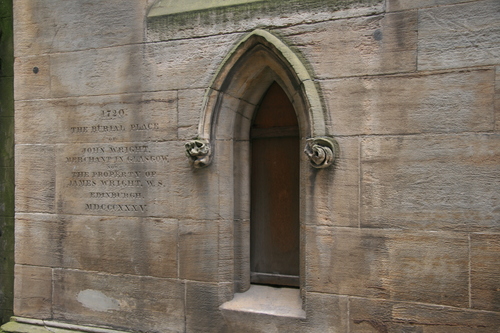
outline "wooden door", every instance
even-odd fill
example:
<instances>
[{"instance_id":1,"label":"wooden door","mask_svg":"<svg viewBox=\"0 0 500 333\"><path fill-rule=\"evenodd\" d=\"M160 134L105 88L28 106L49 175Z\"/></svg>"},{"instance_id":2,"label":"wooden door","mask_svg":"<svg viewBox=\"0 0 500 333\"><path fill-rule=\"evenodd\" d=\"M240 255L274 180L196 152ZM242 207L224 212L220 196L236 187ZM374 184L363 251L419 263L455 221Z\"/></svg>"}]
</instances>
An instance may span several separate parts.
<instances>
[{"instance_id":1,"label":"wooden door","mask_svg":"<svg viewBox=\"0 0 500 333\"><path fill-rule=\"evenodd\" d=\"M297 120L293 106L285 93L277 83L273 83L266 93L255 115L251 132L252 161L251 166L251 230L250 234L251 276L251 283L293 286L299 286L299 251L300 243L299 212L299 133Z\"/></svg>"}]
</instances>

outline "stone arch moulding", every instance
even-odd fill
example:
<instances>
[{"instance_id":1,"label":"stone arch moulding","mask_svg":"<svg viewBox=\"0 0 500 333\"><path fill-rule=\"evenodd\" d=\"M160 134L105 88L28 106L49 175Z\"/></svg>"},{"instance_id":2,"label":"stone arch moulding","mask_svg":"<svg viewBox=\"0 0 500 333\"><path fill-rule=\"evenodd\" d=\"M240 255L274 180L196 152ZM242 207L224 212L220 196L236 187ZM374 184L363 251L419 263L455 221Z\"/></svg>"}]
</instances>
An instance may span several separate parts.
<instances>
[{"instance_id":1,"label":"stone arch moulding","mask_svg":"<svg viewBox=\"0 0 500 333\"><path fill-rule=\"evenodd\" d=\"M219 67L206 92L203 105L203 110L199 125L197 138L185 143L186 154L197 169L210 165L216 150L216 140L247 140L253 113L262 96L272 82L276 81L284 88L295 108L299 122L301 136L305 141L304 153L309 157L311 165L316 168L325 168L335 163L339 153L338 143L327 135L324 112L319 93L306 67L295 53L283 42L268 31L257 29L245 36L228 54Z\"/></svg>"}]
</instances>

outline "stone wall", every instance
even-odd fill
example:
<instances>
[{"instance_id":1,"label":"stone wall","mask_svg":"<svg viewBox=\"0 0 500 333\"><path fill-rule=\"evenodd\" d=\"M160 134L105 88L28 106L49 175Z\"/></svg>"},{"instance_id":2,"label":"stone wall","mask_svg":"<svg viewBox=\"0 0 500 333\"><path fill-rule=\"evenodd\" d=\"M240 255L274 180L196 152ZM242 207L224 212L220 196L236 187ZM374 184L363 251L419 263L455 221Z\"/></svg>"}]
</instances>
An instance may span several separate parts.
<instances>
[{"instance_id":1,"label":"stone wall","mask_svg":"<svg viewBox=\"0 0 500 333\"><path fill-rule=\"evenodd\" d=\"M496 0L251 1L245 4L165 15L161 10L147 14L154 1L118 0L19 0L14 3L15 56L16 218L15 314L19 323L36 323L84 330L86 325L133 331L163 332L497 332L500 325L500 166L500 19L500 3ZM240 90L215 90L227 109L214 125L220 128L212 166L194 170L184 152L184 142L200 136L209 89L224 74L228 55L238 56L235 46L256 29L262 29L282 42L304 65L319 94L325 133L337 139L342 153L334 168L315 170L301 156L301 302L304 315L279 316L263 311L226 307L237 291L248 239L236 237L248 228L248 198L237 190L245 180L245 145L236 128L249 117L239 110L255 109L260 96L247 96L243 88L251 76L239 83Z\"/></svg>"},{"instance_id":2,"label":"stone wall","mask_svg":"<svg viewBox=\"0 0 500 333\"><path fill-rule=\"evenodd\" d=\"M12 0L0 0L0 7L0 323L6 322L12 314L13 298L14 244L14 123L13 68L13 41L12 18Z\"/></svg>"}]
</instances>

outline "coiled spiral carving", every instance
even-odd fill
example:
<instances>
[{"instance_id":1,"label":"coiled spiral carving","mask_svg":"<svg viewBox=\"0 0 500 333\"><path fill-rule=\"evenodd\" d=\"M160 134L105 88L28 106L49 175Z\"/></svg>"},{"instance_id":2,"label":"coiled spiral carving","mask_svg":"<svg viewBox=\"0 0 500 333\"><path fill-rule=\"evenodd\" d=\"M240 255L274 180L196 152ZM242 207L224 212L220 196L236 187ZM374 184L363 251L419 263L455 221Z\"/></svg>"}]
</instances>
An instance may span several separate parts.
<instances>
[{"instance_id":1,"label":"coiled spiral carving","mask_svg":"<svg viewBox=\"0 0 500 333\"><path fill-rule=\"evenodd\" d=\"M316 138L311 138L306 140L306 145L304 151L305 154L309 157L311 165L315 168L326 168L334 164L338 157L339 153L339 147L337 142L335 139L327 137L318 137Z\"/></svg>"}]
</instances>

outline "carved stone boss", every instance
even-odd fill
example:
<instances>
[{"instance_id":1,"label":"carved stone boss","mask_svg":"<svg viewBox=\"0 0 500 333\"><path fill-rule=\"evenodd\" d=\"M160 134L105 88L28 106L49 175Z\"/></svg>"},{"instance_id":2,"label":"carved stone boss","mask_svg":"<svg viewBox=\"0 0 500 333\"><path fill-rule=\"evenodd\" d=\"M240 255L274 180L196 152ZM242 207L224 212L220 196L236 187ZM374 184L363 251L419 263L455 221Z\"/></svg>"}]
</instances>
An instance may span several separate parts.
<instances>
[{"instance_id":1,"label":"carved stone boss","mask_svg":"<svg viewBox=\"0 0 500 333\"><path fill-rule=\"evenodd\" d=\"M204 140L194 139L196 140L191 140L185 143L186 154L192 163L195 168L202 168L210 165L212 158L212 151L211 146L208 140Z\"/></svg>"},{"instance_id":2,"label":"carved stone boss","mask_svg":"<svg viewBox=\"0 0 500 333\"><path fill-rule=\"evenodd\" d=\"M311 138L306 140L306 145L304 151L305 154L309 157L310 163L314 168L326 168L334 164L338 158L339 152L339 146L336 140L332 138L328 137L317 137L315 138Z\"/></svg>"},{"instance_id":3,"label":"carved stone boss","mask_svg":"<svg viewBox=\"0 0 500 333\"><path fill-rule=\"evenodd\" d=\"M339 145L335 139L328 137L318 137L307 139L304 153L309 157L310 163L314 168L326 168L334 164L339 155ZM202 168L210 165L212 158L212 152L210 144L208 140L203 140L195 139L185 143L186 154L189 158L195 168Z\"/></svg>"}]
</instances>

